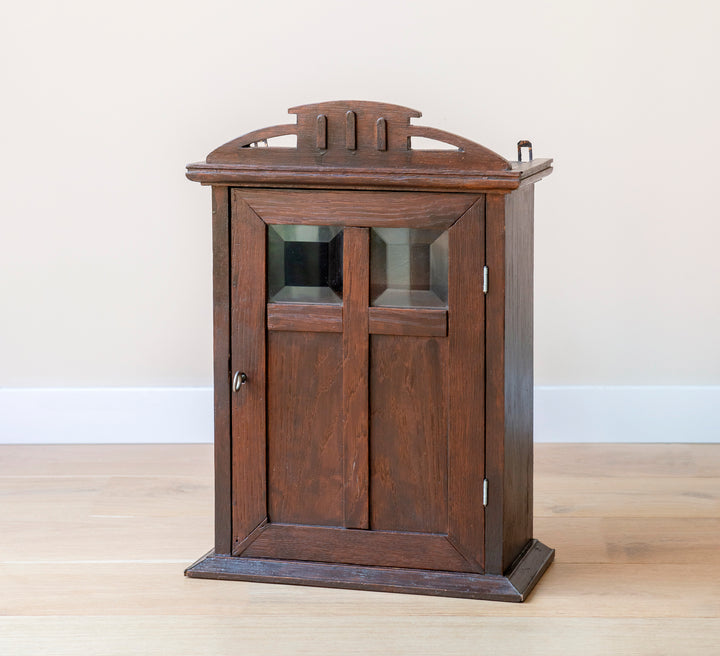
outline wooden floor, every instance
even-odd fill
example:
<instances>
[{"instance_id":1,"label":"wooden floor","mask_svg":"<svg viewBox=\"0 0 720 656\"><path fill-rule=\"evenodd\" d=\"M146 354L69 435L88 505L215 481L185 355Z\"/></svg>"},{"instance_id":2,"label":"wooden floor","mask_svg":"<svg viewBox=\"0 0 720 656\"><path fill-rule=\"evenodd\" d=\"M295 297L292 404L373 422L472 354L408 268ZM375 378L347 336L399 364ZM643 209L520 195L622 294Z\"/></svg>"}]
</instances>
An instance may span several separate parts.
<instances>
[{"instance_id":1,"label":"wooden floor","mask_svg":"<svg viewBox=\"0 0 720 656\"><path fill-rule=\"evenodd\" d=\"M212 546L212 465L210 445L0 447L0 655L43 655L167 654L171 656L229 654L428 654L667 655L720 654L720 445L538 445L536 449L535 537L557 550L556 560L524 605L367 592L185 579L182 569Z\"/></svg>"}]
</instances>

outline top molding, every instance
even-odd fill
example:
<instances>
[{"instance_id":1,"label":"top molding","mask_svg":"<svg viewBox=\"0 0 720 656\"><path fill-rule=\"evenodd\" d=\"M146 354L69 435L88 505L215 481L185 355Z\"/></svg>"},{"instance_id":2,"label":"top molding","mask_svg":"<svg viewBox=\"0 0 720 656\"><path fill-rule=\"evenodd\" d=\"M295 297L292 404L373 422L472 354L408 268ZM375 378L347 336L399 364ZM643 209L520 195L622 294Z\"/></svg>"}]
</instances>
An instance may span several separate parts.
<instances>
[{"instance_id":1,"label":"top molding","mask_svg":"<svg viewBox=\"0 0 720 656\"><path fill-rule=\"evenodd\" d=\"M420 111L392 104L362 101L333 101L299 106L290 109L288 113L297 115L297 123L274 126L253 131L222 145L207 156L206 161L188 165L187 178L205 184L323 188L388 189L397 188L439 190L489 190L508 191L518 187L523 180L542 177L550 172L551 160L539 160L519 165L510 162L482 145L436 128L411 125L411 118L421 117ZM412 150L412 137L432 139L455 146L452 150ZM297 135L297 147L253 147L272 138L286 135Z\"/></svg>"}]
</instances>

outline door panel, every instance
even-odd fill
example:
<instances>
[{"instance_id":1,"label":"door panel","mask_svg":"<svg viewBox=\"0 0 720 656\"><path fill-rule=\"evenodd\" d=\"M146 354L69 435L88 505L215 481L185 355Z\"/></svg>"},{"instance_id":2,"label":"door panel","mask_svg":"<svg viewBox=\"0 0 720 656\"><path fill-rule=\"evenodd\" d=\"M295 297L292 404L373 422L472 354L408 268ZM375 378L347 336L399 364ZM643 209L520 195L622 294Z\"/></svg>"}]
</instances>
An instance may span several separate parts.
<instances>
[{"instance_id":1,"label":"door panel","mask_svg":"<svg viewBox=\"0 0 720 656\"><path fill-rule=\"evenodd\" d=\"M270 522L343 526L342 422L342 335L334 333L296 332L272 332L268 333L268 431L267 438L268 516Z\"/></svg>"},{"instance_id":2,"label":"door panel","mask_svg":"<svg viewBox=\"0 0 720 656\"><path fill-rule=\"evenodd\" d=\"M379 530L415 531L429 533L447 533L447 438L446 387L444 383L444 372L447 365L447 339L437 338L373 335L371 339L370 380L371 528Z\"/></svg>"},{"instance_id":3,"label":"door panel","mask_svg":"<svg viewBox=\"0 0 720 656\"><path fill-rule=\"evenodd\" d=\"M484 382L484 197L456 194L296 191L232 190L232 369L248 370L248 382L233 394L233 553L238 556L461 571L483 572Z\"/></svg>"}]
</instances>

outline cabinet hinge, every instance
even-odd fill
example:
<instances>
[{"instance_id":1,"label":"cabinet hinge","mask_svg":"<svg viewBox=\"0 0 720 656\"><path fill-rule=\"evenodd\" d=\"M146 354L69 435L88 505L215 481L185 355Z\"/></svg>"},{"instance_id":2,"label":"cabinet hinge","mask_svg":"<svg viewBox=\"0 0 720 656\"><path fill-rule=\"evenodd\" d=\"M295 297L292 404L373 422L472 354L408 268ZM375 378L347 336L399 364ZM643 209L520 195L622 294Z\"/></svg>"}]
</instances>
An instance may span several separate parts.
<instances>
[{"instance_id":1,"label":"cabinet hinge","mask_svg":"<svg viewBox=\"0 0 720 656\"><path fill-rule=\"evenodd\" d=\"M483 505L485 508L488 504L488 479L485 478L483 481Z\"/></svg>"},{"instance_id":2,"label":"cabinet hinge","mask_svg":"<svg viewBox=\"0 0 720 656\"><path fill-rule=\"evenodd\" d=\"M483 291L484 293L488 293L489 278L489 271L488 266L484 266L483 269Z\"/></svg>"}]
</instances>

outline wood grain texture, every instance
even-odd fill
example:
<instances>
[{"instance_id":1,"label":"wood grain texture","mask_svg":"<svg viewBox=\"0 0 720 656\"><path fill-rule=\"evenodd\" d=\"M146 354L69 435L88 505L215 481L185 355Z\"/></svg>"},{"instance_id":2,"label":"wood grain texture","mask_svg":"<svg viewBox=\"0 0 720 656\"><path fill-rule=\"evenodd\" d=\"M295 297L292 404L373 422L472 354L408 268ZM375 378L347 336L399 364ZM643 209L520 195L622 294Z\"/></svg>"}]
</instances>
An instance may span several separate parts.
<instances>
[{"instance_id":1,"label":"wood grain texture","mask_svg":"<svg viewBox=\"0 0 720 656\"><path fill-rule=\"evenodd\" d=\"M537 507L551 509L535 516L537 537L556 546L560 563L591 567L576 581L569 573L553 585L553 595L561 595L568 608L573 600L592 615L595 601L608 610L618 577L623 577L622 595L634 587L647 602L655 593L669 605L682 587L682 572L687 570L689 579L682 613L698 612L712 589L706 585L712 567L720 568L720 467L720 445L599 445L537 444ZM212 445L109 445L5 446L0 449L0 523L4 530L0 538L0 562L25 563L31 571L37 563L102 561L109 567L117 560L145 561L175 559L176 567L190 563L212 540ZM588 463L580 479L574 475L574 463ZM583 500L582 514L572 512L577 499ZM550 478L559 481L549 493L544 482ZM37 580L53 587L51 577ZM658 612L661 605L658 599L650 606ZM48 535L52 540L52 550L47 547ZM609 580L597 588L604 576ZM670 468L675 461L677 474Z\"/></svg>"},{"instance_id":2,"label":"wood grain texture","mask_svg":"<svg viewBox=\"0 0 720 656\"><path fill-rule=\"evenodd\" d=\"M346 111L346 148L349 150L355 150L357 142L356 137L356 114L352 110Z\"/></svg>"},{"instance_id":3,"label":"wood grain texture","mask_svg":"<svg viewBox=\"0 0 720 656\"><path fill-rule=\"evenodd\" d=\"M506 570L532 537L532 392L533 386L532 361L532 210L533 188L527 187L510 195L488 194L486 205L487 231L486 257L490 273L490 283L487 298L487 334L486 338L487 370L486 469L491 491L486 516L487 543L486 564L488 571L500 573Z\"/></svg>"},{"instance_id":4,"label":"wood grain texture","mask_svg":"<svg viewBox=\"0 0 720 656\"><path fill-rule=\"evenodd\" d=\"M383 227L406 227L444 229L453 223L478 197L472 194L450 194L395 192L377 192L315 191L291 190L285 191L253 189L242 189L242 196L266 223L277 224L346 225L364 227L378 226Z\"/></svg>"},{"instance_id":5,"label":"wood grain texture","mask_svg":"<svg viewBox=\"0 0 720 656\"><path fill-rule=\"evenodd\" d=\"M395 308L369 307L369 333L374 334L418 336L428 336L445 337L447 333L447 311L434 309L408 308Z\"/></svg>"},{"instance_id":6,"label":"wood grain texture","mask_svg":"<svg viewBox=\"0 0 720 656\"><path fill-rule=\"evenodd\" d=\"M541 618L548 623L557 618L658 618L671 619L720 618L720 601L707 580L720 577L720 565L691 565L573 564L554 562L528 604L521 607L504 604L480 604L457 600L381 594L359 594L353 591L271 586L259 584L229 585L192 582L178 575L178 563L157 561L113 563L72 562L0 563L4 584L4 595L0 599L0 616L37 616L48 620L59 615L67 619L93 616L154 616L158 622L168 614L185 618L217 616L234 621L247 616L270 627L280 614L285 622L310 622L321 619L327 629L335 622L392 620L393 624L414 623L440 617L446 624L459 616L467 622L497 620L504 617Z\"/></svg>"},{"instance_id":7,"label":"wood grain texture","mask_svg":"<svg viewBox=\"0 0 720 656\"><path fill-rule=\"evenodd\" d=\"M243 643L252 654L317 653L318 635L337 652L370 654L405 653L475 653L482 642L502 651L553 656L560 654L684 654L711 654L720 642L720 599L715 582L720 580L720 444L542 444L535 444L536 507L544 510L535 526L540 538L559 547L556 559L525 604L498 604L472 600L253 583L228 584L184 578L181 570L213 543L213 445L8 445L0 447L0 574L4 588L0 600L0 642L5 654L77 654L80 635L94 652L224 656ZM566 509L584 516L565 516Z\"/></svg>"},{"instance_id":8,"label":"wood grain texture","mask_svg":"<svg viewBox=\"0 0 720 656\"><path fill-rule=\"evenodd\" d=\"M241 542L262 522L266 520L266 468L265 463L266 441L266 386L265 317L266 297L265 276L257 272L265 272L265 247L266 227L234 189L231 193L231 330L232 371L241 371L247 374L247 382L231 397L232 421L233 543Z\"/></svg>"},{"instance_id":9,"label":"wood grain texture","mask_svg":"<svg viewBox=\"0 0 720 656\"><path fill-rule=\"evenodd\" d=\"M485 362L484 347L485 301L482 286L484 259L484 202L480 199L449 230L449 263L448 322L449 362L443 373L447 385L449 402L448 421L448 493L449 537L465 557L475 563L480 572L484 567L484 548L485 536L483 498L483 473L485 469Z\"/></svg>"},{"instance_id":10,"label":"wood grain texture","mask_svg":"<svg viewBox=\"0 0 720 656\"><path fill-rule=\"evenodd\" d=\"M370 368L370 387L371 529L376 530L392 530L446 533L448 525L447 506L447 477L448 437L447 392L444 374L447 364L447 339L374 335L371 339Z\"/></svg>"},{"instance_id":11,"label":"wood grain texture","mask_svg":"<svg viewBox=\"0 0 720 656\"><path fill-rule=\"evenodd\" d=\"M357 135L357 148L364 153L376 151L375 126L378 118L383 117L394 125L399 128L409 125L411 117L420 117L421 113L409 108L391 104L366 101L350 100L313 103L289 108L288 113L297 115L298 135L298 153L312 153L314 144L307 136L307 127L312 128L312 118L320 112L328 116L328 146L330 150L345 150L347 112L352 111L355 115ZM401 133L399 132L388 146L394 150L407 150L407 144L402 141Z\"/></svg>"},{"instance_id":12,"label":"wood grain texture","mask_svg":"<svg viewBox=\"0 0 720 656\"><path fill-rule=\"evenodd\" d=\"M130 644L147 656L166 656L170 646L173 656L222 655L233 651L239 643L250 645L245 653L259 655L316 654L319 635L336 653L378 656L389 653L408 654L438 653L473 654L480 642L493 645L494 650L504 653L527 653L536 656L556 656L560 654L582 654L586 656L604 656L615 653L649 656L670 653L686 656L706 656L718 643L717 619L712 618L676 619L643 617L630 619L625 618L529 617L518 616L487 619L462 610L459 616L425 616L421 620L397 609L386 617L357 618L344 615L339 619L336 614L278 620L277 616L246 616L237 612L234 617L216 613L204 617L168 615L160 617L125 616L77 617L13 617L0 620L10 655L62 656L77 653L78 636L102 636L104 654L124 654ZM376 599L385 595L365 593L363 597ZM348 593L340 590L333 593L338 597ZM195 581L194 588L202 586L203 582ZM362 636L362 652L357 646ZM446 602L435 598L436 605Z\"/></svg>"},{"instance_id":13,"label":"wood grain texture","mask_svg":"<svg viewBox=\"0 0 720 656\"><path fill-rule=\"evenodd\" d=\"M539 578L553 560L554 552L538 542L538 547L527 554L532 561L525 564L525 570L513 579L513 572L507 577L482 575L455 571L367 567L331 564L322 562L303 562L272 559L238 558L210 554L187 569L186 575L193 578L213 578L227 580L243 580L300 585L316 585L328 587L353 588L383 592L396 592L512 602L522 602ZM381 536L382 533L367 532L367 536ZM443 542L448 545L445 537L439 537ZM514 583L527 586L520 589Z\"/></svg>"},{"instance_id":14,"label":"wood grain texture","mask_svg":"<svg viewBox=\"0 0 720 656\"><path fill-rule=\"evenodd\" d=\"M366 155L367 163L362 168L342 166L329 166L328 158L323 158L323 162L308 161L295 168L277 167L265 153L272 149L264 148L251 149L259 162L251 165L223 165L200 162L187 165L186 178L203 184L228 185L245 188L260 187L312 189L395 190L400 191L469 193L508 192L518 188L526 180L531 183L552 172L551 159L533 160L536 165L544 165L545 169L531 177L520 171L496 172L490 174L469 168L461 172L436 168L437 162L433 162L433 154L428 151L413 151L415 169L407 168L407 157L399 153L377 153L377 159ZM397 168L402 168L402 174L398 175Z\"/></svg>"},{"instance_id":15,"label":"wood grain texture","mask_svg":"<svg viewBox=\"0 0 720 656\"><path fill-rule=\"evenodd\" d=\"M486 296L486 348L486 392L485 439L486 475L490 483L489 502L485 510L485 566L488 573L501 574L504 570L503 551L504 528L503 524L505 444L505 407L504 403L505 381L504 371L505 363L505 200L502 194L488 194L486 198L486 241L485 252L487 265L489 269L489 290Z\"/></svg>"},{"instance_id":16,"label":"wood grain texture","mask_svg":"<svg viewBox=\"0 0 720 656\"><path fill-rule=\"evenodd\" d=\"M575 563L670 564L676 565L698 563L720 566L720 518L650 517L645 516L627 517L535 517L535 531L545 539L553 539L564 562Z\"/></svg>"},{"instance_id":17,"label":"wood grain texture","mask_svg":"<svg viewBox=\"0 0 720 656\"><path fill-rule=\"evenodd\" d=\"M268 430L267 452L268 474L268 514L271 522L277 522L341 526L343 522L342 416L342 338L339 334L303 332L271 332L268 336Z\"/></svg>"},{"instance_id":18,"label":"wood grain texture","mask_svg":"<svg viewBox=\"0 0 720 656\"><path fill-rule=\"evenodd\" d=\"M410 118L422 116L415 110L391 104L363 101L333 101L293 107L288 112L297 115L297 126L275 126L266 132L276 137L278 129L297 134L297 147L293 149L249 149L248 144L267 138L262 129L238 138L214 150L207 158L207 163L231 165L268 163L301 166L322 161L325 166L367 166L378 161L391 165L409 167L426 165L442 168L483 171L488 173L510 171L510 163L496 153L470 140L433 128L410 125ZM439 139L459 145L462 151L413 151L410 147L410 136L424 136L429 133ZM356 132L356 152L347 148L348 111L354 113Z\"/></svg>"},{"instance_id":19,"label":"wood grain texture","mask_svg":"<svg viewBox=\"0 0 720 656\"><path fill-rule=\"evenodd\" d=\"M196 477L204 477L212 470L213 448L206 444L148 444L140 446L136 444L93 444L49 445L0 445L0 476L12 480L27 477L53 478L76 477L89 479L107 477L166 476L168 468L176 475Z\"/></svg>"},{"instance_id":20,"label":"wood grain texture","mask_svg":"<svg viewBox=\"0 0 720 656\"><path fill-rule=\"evenodd\" d=\"M232 499L231 444L230 373L229 360L230 346L230 217L229 192L226 187L213 187L212 192L213 285L213 360L214 416L215 508L215 552L221 554L230 554L232 546Z\"/></svg>"},{"instance_id":21,"label":"wood grain texture","mask_svg":"<svg viewBox=\"0 0 720 656\"><path fill-rule=\"evenodd\" d=\"M327 117L323 114L319 114L316 119L316 148L323 150L327 148Z\"/></svg>"},{"instance_id":22,"label":"wood grain texture","mask_svg":"<svg viewBox=\"0 0 720 656\"><path fill-rule=\"evenodd\" d=\"M329 528L323 527L270 524L264 532L243 554L243 558L266 558L316 562L353 564L386 567L396 567L463 572L472 571L471 567L453 547L444 535Z\"/></svg>"},{"instance_id":23,"label":"wood grain texture","mask_svg":"<svg viewBox=\"0 0 720 656\"><path fill-rule=\"evenodd\" d=\"M508 568L533 535L533 259L533 210L534 186L530 185L505 196L505 371L504 390L505 424L503 514L504 531L503 544L503 569Z\"/></svg>"},{"instance_id":24,"label":"wood grain texture","mask_svg":"<svg viewBox=\"0 0 720 656\"><path fill-rule=\"evenodd\" d=\"M656 477L661 478L701 478L714 480L720 471L720 447L716 444L587 444L538 444L535 455L536 474L541 475L564 477L568 476L587 477L591 479L640 479Z\"/></svg>"},{"instance_id":25,"label":"wood grain texture","mask_svg":"<svg viewBox=\"0 0 720 656\"><path fill-rule=\"evenodd\" d=\"M702 518L720 516L720 486L715 478L688 477L679 475L655 477L637 474L631 478L594 475L576 476L570 471L563 475L534 475L534 517L586 517L595 516L598 506L603 506L605 517L671 517ZM632 503L627 502L632 497Z\"/></svg>"},{"instance_id":26,"label":"wood grain texture","mask_svg":"<svg viewBox=\"0 0 720 656\"><path fill-rule=\"evenodd\" d=\"M344 487L344 527L364 529L369 527L368 398L368 362L369 350L368 341L369 267L369 229L351 227L344 230L343 265L344 272L343 333L343 362L342 385Z\"/></svg>"},{"instance_id":27,"label":"wood grain texture","mask_svg":"<svg viewBox=\"0 0 720 656\"><path fill-rule=\"evenodd\" d=\"M336 579L321 577L325 584L355 584L358 577L385 577L390 588L407 585L389 573L344 571L353 539L340 549L338 541L366 530L413 533L426 536L429 549L439 534L477 579L471 597L490 595L487 586L494 576L512 586L519 601L552 559L552 550L532 540L532 184L551 172L551 159L514 164L474 142L438 128L410 125L420 112L388 103L337 101L292 107L298 124L253 131L214 150L205 162L187 167L190 179L235 187L231 194L231 369L248 374L246 383L232 399L232 553L264 554L267 559L290 558L272 548L302 549L303 557L324 559L338 567ZM369 228L380 227L448 230L450 263L447 308L369 307ZM343 227L344 241L342 307L266 304L265 224ZM297 136L296 148L249 148L281 133ZM413 137L442 141L455 149L413 150ZM228 564L221 554L210 557L214 567L235 568L233 577L248 578L244 566ZM484 264L490 268L490 291L486 297L482 289ZM273 580L272 566L263 564L262 580ZM398 551L392 567L410 567ZM490 483L487 510L483 504L484 478ZM327 529L336 550L323 547ZM442 595L442 584L437 581L428 587ZM277 534L279 523L296 526ZM302 579L303 567L290 569ZM406 587L422 590L419 580Z\"/></svg>"},{"instance_id":28,"label":"wood grain texture","mask_svg":"<svg viewBox=\"0 0 720 656\"><path fill-rule=\"evenodd\" d=\"M263 141L276 137L297 134L297 126L292 124L283 124L259 129L250 132L215 150L208 157L206 161L210 163L217 161L222 161L226 149L232 152L240 148L245 148Z\"/></svg>"},{"instance_id":29,"label":"wood grain texture","mask_svg":"<svg viewBox=\"0 0 720 656\"><path fill-rule=\"evenodd\" d=\"M408 134L410 138L414 137L418 137L436 141L456 146L459 152L463 152L473 149L473 143L464 138L440 129L424 126L411 126ZM509 162L510 168L514 168L512 162Z\"/></svg>"},{"instance_id":30,"label":"wood grain texture","mask_svg":"<svg viewBox=\"0 0 720 656\"><path fill-rule=\"evenodd\" d=\"M244 538L236 540L233 545L231 556L237 556L247 549L247 547L259 537L265 530L268 524L268 518L264 519L248 534Z\"/></svg>"},{"instance_id":31,"label":"wood grain texture","mask_svg":"<svg viewBox=\"0 0 720 656\"><path fill-rule=\"evenodd\" d=\"M376 147L378 151L383 151L387 150L387 122L384 117L379 117L376 122Z\"/></svg>"},{"instance_id":32,"label":"wood grain texture","mask_svg":"<svg viewBox=\"0 0 720 656\"><path fill-rule=\"evenodd\" d=\"M267 303L267 330L280 331L321 332L342 332L343 322L343 308L339 305L332 305L289 303L285 304L277 303Z\"/></svg>"}]
</instances>

